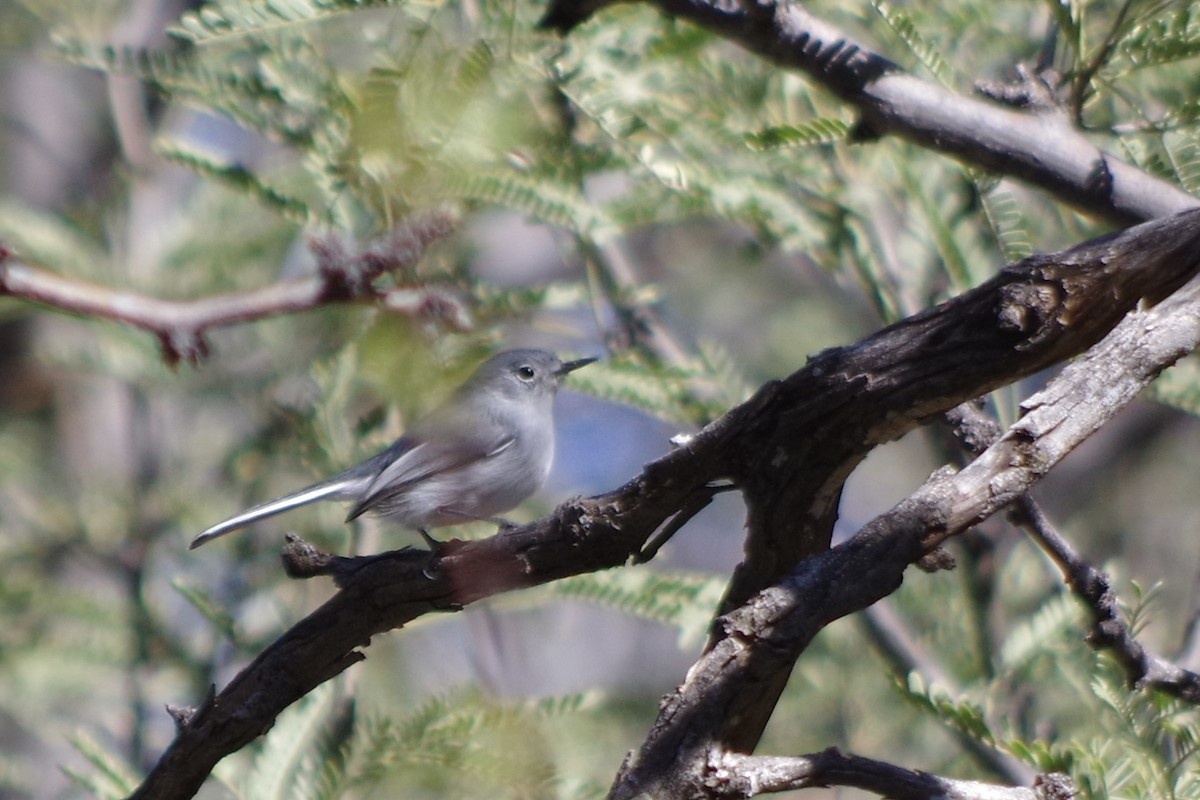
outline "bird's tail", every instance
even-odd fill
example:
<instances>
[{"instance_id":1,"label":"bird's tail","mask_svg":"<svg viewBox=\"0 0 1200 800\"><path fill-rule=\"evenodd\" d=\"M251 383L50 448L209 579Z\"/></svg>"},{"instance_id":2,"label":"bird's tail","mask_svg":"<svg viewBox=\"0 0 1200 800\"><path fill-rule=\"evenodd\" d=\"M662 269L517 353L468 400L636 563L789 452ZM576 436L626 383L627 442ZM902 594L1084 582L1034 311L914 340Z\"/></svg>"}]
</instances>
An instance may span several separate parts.
<instances>
[{"instance_id":1,"label":"bird's tail","mask_svg":"<svg viewBox=\"0 0 1200 800\"><path fill-rule=\"evenodd\" d=\"M354 491L361 488L362 478L342 475L329 480L317 483L281 497L257 505L209 528L195 538L189 545L189 549L194 549L211 540L261 520L307 504L326 499L352 499L355 495Z\"/></svg>"}]
</instances>

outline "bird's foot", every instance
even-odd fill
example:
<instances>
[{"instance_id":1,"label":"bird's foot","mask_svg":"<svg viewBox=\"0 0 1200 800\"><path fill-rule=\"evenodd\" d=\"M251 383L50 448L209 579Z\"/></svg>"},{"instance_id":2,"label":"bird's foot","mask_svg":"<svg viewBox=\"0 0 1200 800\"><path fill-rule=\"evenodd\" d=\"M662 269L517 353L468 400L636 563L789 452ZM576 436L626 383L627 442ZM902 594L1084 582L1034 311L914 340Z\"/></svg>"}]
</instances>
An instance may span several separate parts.
<instances>
[{"instance_id":1,"label":"bird's foot","mask_svg":"<svg viewBox=\"0 0 1200 800\"><path fill-rule=\"evenodd\" d=\"M425 528L418 528L418 532L423 539L432 554L436 556L441 554L445 547L446 543L436 539L431 536Z\"/></svg>"}]
</instances>

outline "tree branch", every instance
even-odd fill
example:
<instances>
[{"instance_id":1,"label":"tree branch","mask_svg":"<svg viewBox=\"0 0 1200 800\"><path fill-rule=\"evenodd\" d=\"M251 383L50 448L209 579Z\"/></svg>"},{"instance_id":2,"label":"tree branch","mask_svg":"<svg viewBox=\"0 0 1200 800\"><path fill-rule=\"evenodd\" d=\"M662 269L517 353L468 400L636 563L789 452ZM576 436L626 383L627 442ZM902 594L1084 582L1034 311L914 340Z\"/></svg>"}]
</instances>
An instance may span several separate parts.
<instances>
[{"instance_id":1,"label":"tree branch","mask_svg":"<svg viewBox=\"0 0 1200 800\"><path fill-rule=\"evenodd\" d=\"M658 719L640 750L626 759L609 797L618 800L640 796L693 797L704 784L709 753L721 743L742 714L756 714L759 689L790 668L819 631L830 622L871 605L900 587L906 568L945 542L1019 498L1060 460L1125 405L1164 368L1200 344L1200 280L1196 280L1176 296L1156 307L1131 313L1106 339L1060 373L1047 387L1024 404L1027 414L958 474L943 467L910 497L869 523L847 542L804 560L785 580L764 590L718 621L725 635L689 670L686 681L664 700Z\"/></svg>"},{"instance_id":2,"label":"tree branch","mask_svg":"<svg viewBox=\"0 0 1200 800\"><path fill-rule=\"evenodd\" d=\"M1092 613L1093 624L1089 642L1096 650L1109 650L1125 672L1130 688L1150 687L1194 703L1200 702L1200 676L1149 651L1137 640L1125 622L1108 575L1083 558L1053 524L1032 496L1024 495L1016 500L1014 518L1058 566L1067 585ZM970 408L960 407L949 413L958 435L970 452L977 455L1001 437L998 424Z\"/></svg>"},{"instance_id":3,"label":"tree branch","mask_svg":"<svg viewBox=\"0 0 1200 800\"><path fill-rule=\"evenodd\" d=\"M692 737L724 751L742 733L745 716L753 715L820 625L872 602L898 586L906 565L1012 499L1002 488L1020 492L1055 461L1037 446L1059 441L1065 429L1087 436L1078 424L1045 422L1067 401L1046 399L1020 424L1042 427L1010 433L992 448L1007 448L1008 461L989 461L987 453L957 476L937 475L924 490L845 544L796 564L785 560L829 537L823 521L845 478L866 452L964 401L1082 351L1113 329L1140 325L1147 375L1169 362L1158 349L1172 319L1191 319L1174 299L1120 321L1143 298L1163 298L1200 269L1200 213L1199 209L1098 239L1054 256L1040 255L1009 267L984 285L876 333L855 345L824 351L787 379L771 383L611 494L564 504L543 520L479 542L452 542L436 556L410 550L359 559L343 559L289 548L289 564L300 574L334 574L343 590L276 641L189 719L134 797L192 797L216 762L268 730L278 713L316 686L362 658L371 637L431 611L452 610L492 594L626 563L669 518L707 493L712 481L729 478L746 494L752 536L780 541L781 560L766 562L767 548L755 548L756 562L739 570L739 592L778 573L788 578L722 617L714 645L667 704L638 761L623 773L634 787L659 778L658 770L705 764ZM1192 341L1177 340L1171 355Z\"/></svg>"},{"instance_id":4,"label":"tree branch","mask_svg":"<svg viewBox=\"0 0 1200 800\"><path fill-rule=\"evenodd\" d=\"M314 237L309 243L318 260L317 275L283 281L255 290L184 301L167 300L110 289L14 261L7 251L0 252L0 296L18 297L71 313L112 320L151 332L159 338L165 359L173 365L182 360L198 364L210 351L204 335L209 329L317 308L330 303L378 301L391 310L410 314L435 315L459 327L470 326L466 311L456 299L429 289L378 289L372 282L385 273L412 269L430 244L448 234L458 222L454 214L446 210L434 210L415 215L355 253L348 252L342 242L334 236Z\"/></svg>"},{"instance_id":5,"label":"tree branch","mask_svg":"<svg viewBox=\"0 0 1200 800\"><path fill-rule=\"evenodd\" d=\"M900 67L807 11L800 3L757 0L737 3L724 0L644 0L667 15L682 18L738 44L781 67L802 71L856 108L860 115L859 139L894 135L994 172L1015 177L1046 190L1078 208L1124 225L1170 214L1197 205L1196 199L1169 183L1159 180L1097 148L1074 128L1066 114L1050 110L1017 111L991 102L965 97L904 72ZM551 0L539 25L564 34L616 0Z\"/></svg>"},{"instance_id":6,"label":"tree branch","mask_svg":"<svg viewBox=\"0 0 1200 800\"><path fill-rule=\"evenodd\" d=\"M768 426L758 434L766 445L746 452L749 462L738 464L735 482L742 488L748 512L745 558L735 571L721 609L728 612L789 573L802 558L828 549L843 481L874 446L897 437L931 417L1012 380L1035 361L1047 366L1084 350L1110 330L1138 301L1132 296L1147 290L1151 302L1165 295L1147 286L1135 288L1149 257L1171 272L1200 258L1200 252L1188 234L1167 232L1170 227L1200 220L1200 212L1192 211L1175 216L1167 228L1163 219L1089 242L1065 253L1034 256L1006 269L983 285L933 309L918 313L851 347L824 353L784 383L796 406L784 413L746 422ZM789 675L781 671L770 685L762 686L757 712L728 718L725 744L733 750L752 752ZM1113 294L1095 293L1098 278ZM1122 274L1100 278L1110 268ZM717 629L709 644L722 636Z\"/></svg>"},{"instance_id":7,"label":"tree branch","mask_svg":"<svg viewBox=\"0 0 1200 800\"><path fill-rule=\"evenodd\" d=\"M950 800L1069 800L1076 795L1068 777L1058 774L1036 778L1033 788L1006 787L972 781L955 780L903 768L881 761L842 753L834 747L818 753L793 757L755 756L733 753L715 753L710 755L706 788L710 789L709 797L735 799L750 798L762 794L816 787L854 787L897 800L927 800L932 797Z\"/></svg>"},{"instance_id":8,"label":"tree branch","mask_svg":"<svg viewBox=\"0 0 1200 800\"><path fill-rule=\"evenodd\" d=\"M1068 586L1089 607L1094 623L1088 642L1095 648L1109 651L1124 670L1129 685L1134 688L1149 687L1172 695L1192 703L1200 703L1200 676L1148 651L1134 636L1126 624L1108 576L1081 557L1052 524L1032 498L1026 496L1019 500L1019 515L1033 537L1058 565Z\"/></svg>"}]
</instances>

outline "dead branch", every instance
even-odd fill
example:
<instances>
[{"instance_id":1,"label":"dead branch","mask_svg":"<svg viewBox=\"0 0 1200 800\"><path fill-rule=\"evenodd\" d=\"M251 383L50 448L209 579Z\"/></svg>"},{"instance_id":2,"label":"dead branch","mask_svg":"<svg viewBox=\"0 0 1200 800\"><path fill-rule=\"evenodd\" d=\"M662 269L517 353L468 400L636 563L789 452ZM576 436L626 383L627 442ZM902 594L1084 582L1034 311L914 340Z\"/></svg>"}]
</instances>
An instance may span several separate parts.
<instances>
[{"instance_id":1,"label":"dead branch","mask_svg":"<svg viewBox=\"0 0 1200 800\"><path fill-rule=\"evenodd\" d=\"M330 303L378 302L390 310L413 315L436 316L459 328L470 325L466 310L451 295L428 288L379 288L373 282L384 273L411 270L429 245L448 234L458 222L454 214L446 210L434 210L415 215L355 253L334 236L313 237L310 244L319 265L313 276L286 280L248 292L223 294L185 301L164 300L132 292L119 291L18 262L7 250L0 253L0 296L18 297L65 312L123 323L155 334L161 343L164 359L173 365L182 360L196 364L210 353L204 334L210 329L313 309Z\"/></svg>"},{"instance_id":2,"label":"dead branch","mask_svg":"<svg viewBox=\"0 0 1200 800\"><path fill-rule=\"evenodd\" d=\"M1038 777L1031 788L1001 786L973 781L953 780L859 756L843 754L834 747L818 753L800 756L755 756L732 753L713 753L710 758L707 785L713 798L750 798L762 794L816 787L855 787L897 800L926 800L931 797L949 800L1069 800L1076 795L1068 777L1060 774Z\"/></svg>"}]
</instances>

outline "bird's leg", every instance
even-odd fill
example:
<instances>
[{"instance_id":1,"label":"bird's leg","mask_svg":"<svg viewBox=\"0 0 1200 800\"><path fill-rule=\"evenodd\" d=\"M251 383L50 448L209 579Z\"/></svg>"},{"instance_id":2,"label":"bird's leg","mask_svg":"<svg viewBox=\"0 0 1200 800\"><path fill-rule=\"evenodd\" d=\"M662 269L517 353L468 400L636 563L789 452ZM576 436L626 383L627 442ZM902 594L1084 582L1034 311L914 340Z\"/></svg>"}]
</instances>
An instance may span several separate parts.
<instances>
[{"instance_id":1,"label":"bird's leg","mask_svg":"<svg viewBox=\"0 0 1200 800\"><path fill-rule=\"evenodd\" d=\"M425 542L431 552L436 555L444 548L445 543L434 538L430 535L424 527L416 529Z\"/></svg>"}]
</instances>

